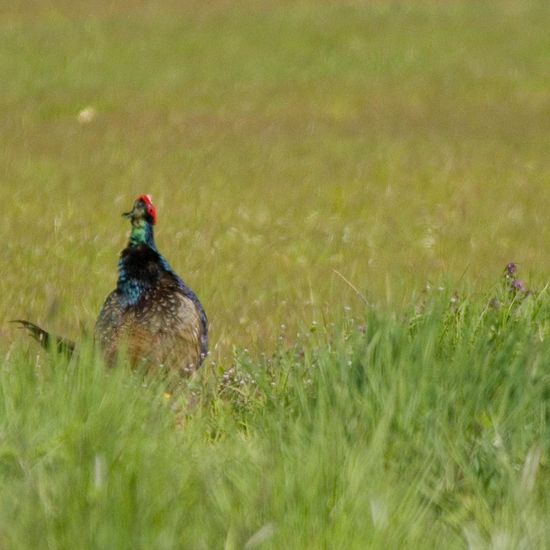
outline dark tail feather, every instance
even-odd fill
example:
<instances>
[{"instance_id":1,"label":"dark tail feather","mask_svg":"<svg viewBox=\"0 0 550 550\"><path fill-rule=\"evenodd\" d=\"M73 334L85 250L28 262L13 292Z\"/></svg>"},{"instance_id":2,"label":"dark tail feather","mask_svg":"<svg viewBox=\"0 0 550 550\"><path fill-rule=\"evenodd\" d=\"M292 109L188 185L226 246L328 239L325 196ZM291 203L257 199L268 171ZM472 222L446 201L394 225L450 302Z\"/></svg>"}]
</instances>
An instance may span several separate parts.
<instances>
[{"instance_id":1,"label":"dark tail feather","mask_svg":"<svg viewBox=\"0 0 550 550\"><path fill-rule=\"evenodd\" d=\"M28 330L31 335L44 349L48 350L52 345L55 346L58 352L71 356L73 354L75 347L75 343L64 338L53 335L49 333L40 327L33 323L25 320L15 320L11 322L20 324L24 328Z\"/></svg>"}]
</instances>

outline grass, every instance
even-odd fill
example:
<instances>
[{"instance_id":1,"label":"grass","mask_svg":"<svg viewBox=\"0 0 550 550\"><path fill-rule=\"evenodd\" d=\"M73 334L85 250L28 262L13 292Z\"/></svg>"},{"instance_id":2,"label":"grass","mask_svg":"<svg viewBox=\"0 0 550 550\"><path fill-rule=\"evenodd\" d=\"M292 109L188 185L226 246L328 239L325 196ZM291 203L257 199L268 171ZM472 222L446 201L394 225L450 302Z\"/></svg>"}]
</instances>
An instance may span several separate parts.
<instances>
[{"instance_id":1,"label":"grass","mask_svg":"<svg viewBox=\"0 0 550 550\"><path fill-rule=\"evenodd\" d=\"M4 361L0 373L2 438L0 444L0 509L2 546L9 548L107 548L257 548L380 548L384 547L435 548L544 548L550 541L548 524L550 477L548 471L550 395L550 314L547 292L523 299L502 293L498 310L482 302L431 295L401 318L373 313L365 326L352 318L332 333L307 332L295 345L259 362L241 351L223 377L208 367L169 400L162 385L120 368L109 372L87 351L70 365L55 356L35 364L17 352Z\"/></svg>"},{"instance_id":2,"label":"grass","mask_svg":"<svg viewBox=\"0 0 550 550\"><path fill-rule=\"evenodd\" d=\"M548 380L550 315L547 290L513 298L497 279L504 265L514 259L532 288L545 289L549 267L550 164L547 148L550 75L547 69L550 13L544 0L378 2L284 1L61 2L18 2L0 11L0 112L2 188L0 300L0 547L373 548L527 548L548 546ZM159 210L158 245L179 274L198 292L211 320L211 358L190 384L168 400L162 381L145 380L123 367L107 372L86 342L77 360L39 354L6 321L26 317L72 339L90 331L103 300L115 284L117 255L126 241L127 224L119 216L140 193L152 193ZM97 114L87 123L78 114L89 107ZM487 305L497 295L500 307Z\"/></svg>"},{"instance_id":3,"label":"grass","mask_svg":"<svg viewBox=\"0 0 550 550\"><path fill-rule=\"evenodd\" d=\"M90 329L105 296L114 286L117 254L125 243L127 227L119 218L139 193L152 193L159 207L158 245L185 280L200 294L211 317L213 340L222 356L236 344L260 351L270 348L281 323L296 333L301 323L344 318L343 306L363 307L352 292L332 270L339 270L375 303L398 308L429 280L464 280L483 288L510 259L518 262L542 286L548 269L548 214L550 170L546 144L548 132L548 12L545 1L364 3L302 2L170 2L109 5L100 1L42 4L22 2L0 15L2 42L0 70L6 77L0 96L4 209L0 229L5 244L0 291L0 319L28 316L74 338L81 324ZM77 113L91 105L98 113L91 124L78 124Z\"/></svg>"}]
</instances>

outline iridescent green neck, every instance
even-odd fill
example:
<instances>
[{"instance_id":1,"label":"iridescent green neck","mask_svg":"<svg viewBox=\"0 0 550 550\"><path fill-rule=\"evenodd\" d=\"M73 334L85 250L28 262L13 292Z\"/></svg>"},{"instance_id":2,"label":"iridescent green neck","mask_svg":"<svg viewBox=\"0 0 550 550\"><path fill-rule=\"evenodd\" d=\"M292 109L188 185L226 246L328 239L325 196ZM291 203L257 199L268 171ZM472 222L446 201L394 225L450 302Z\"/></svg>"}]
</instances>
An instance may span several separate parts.
<instances>
[{"instance_id":1,"label":"iridescent green neck","mask_svg":"<svg viewBox=\"0 0 550 550\"><path fill-rule=\"evenodd\" d=\"M132 220L132 227L128 245L132 247L143 245L146 245L156 250L156 246L154 241L153 226L146 221L142 219L140 220Z\"/></svg>"}]
</instances>

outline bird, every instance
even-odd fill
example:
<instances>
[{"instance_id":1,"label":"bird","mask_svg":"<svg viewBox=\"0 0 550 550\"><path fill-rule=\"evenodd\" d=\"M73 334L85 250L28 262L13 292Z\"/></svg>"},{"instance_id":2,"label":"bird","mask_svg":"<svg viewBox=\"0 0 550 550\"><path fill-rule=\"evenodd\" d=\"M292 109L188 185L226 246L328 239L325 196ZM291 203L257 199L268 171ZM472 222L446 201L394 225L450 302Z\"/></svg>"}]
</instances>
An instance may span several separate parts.
<instances>
[{"instance_id":1,"label":"bird","mask_svg":"<svg viewBox=\"0 0 550 550\"><path fill-rule=\"evenodd\" d=\"M120 254L116 287L106 298L97 318L94 331L94 341L102 353L108 365L114 365L122 352L133 366L144 366L147 372L161 369L187 376L200 367L208 353L208 320L204 309L198 297L176 273L158 249L154 237L154 228L157 223L157 211L150 195L140 195L135 201L131 210L122 215L130 221L131 229L127 245ZM14 321L25 328L45 348L55 347L58 351L72 355L76 347L75 342L53 335L32 322L22 319Z\"/></svg>"}]
</instances>

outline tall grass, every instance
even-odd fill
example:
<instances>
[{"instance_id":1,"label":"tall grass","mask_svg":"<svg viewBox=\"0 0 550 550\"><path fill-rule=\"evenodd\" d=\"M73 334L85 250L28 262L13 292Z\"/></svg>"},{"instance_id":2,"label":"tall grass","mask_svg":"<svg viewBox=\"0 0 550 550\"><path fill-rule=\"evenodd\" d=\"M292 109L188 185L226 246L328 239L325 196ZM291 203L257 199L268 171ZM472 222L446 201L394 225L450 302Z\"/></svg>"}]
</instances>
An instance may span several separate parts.
<instances>
[{"instance_id":1,"label":"tall grass","mask_svg":"<svg viewBox=\"0 0 550 550\"><path fill-rule=\"evenodd\" d=\"M430 295L402 316L371 312L364 323L350 318L336 329L305 332L294 346L282 345L274 356L255 358L243 350L235 352L232 369L223 373L208 368L168 398L161 384L120 367L109 371L85 348L72 363L54 355L30 360L25 352L14 350L0 368L0 484L0 541L7 548L174 548L285 548L464 548L545 548L550 542L548 523L550 478L548 468L550 385L550 311L548 293L513 298L503 289L497 305L487 299Z\"/></svg>"}]
</instances>

